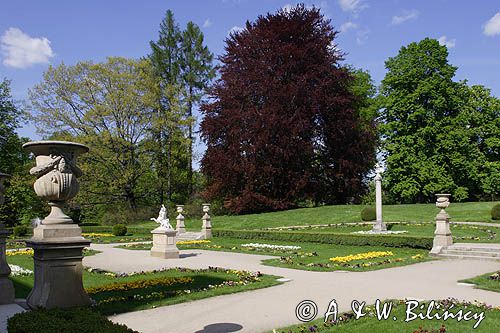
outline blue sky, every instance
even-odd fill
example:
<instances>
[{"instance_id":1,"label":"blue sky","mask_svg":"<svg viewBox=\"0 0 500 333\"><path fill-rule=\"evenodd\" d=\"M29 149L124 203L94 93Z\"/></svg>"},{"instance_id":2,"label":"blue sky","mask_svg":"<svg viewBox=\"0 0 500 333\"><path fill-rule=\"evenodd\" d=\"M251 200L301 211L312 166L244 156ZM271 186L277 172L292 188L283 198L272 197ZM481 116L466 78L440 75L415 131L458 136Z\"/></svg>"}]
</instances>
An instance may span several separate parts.
<instances>
[{"instance_id":1,"label":"blue sky","mask_svg":"<svg viewBox=\"0 0 500 333\"><path fill-rule=\"evenodd\" d=\"M73 64L82 60L103 61L107 56L140 57L149 53L149 40L157 40L159 25L167 9L171 9L182 28L190 20L202 27L207 45L216 56L224 52L224 40L230 30L243 26L247 20L254 21L258 16L298 2L283 0L195 0L173 1L145 0L141 1L95 0L66 1L62 0L4 0L0 8L0 78L6 77L12 80L12 92L15 99L20 100L26 98L28 89L41 80L43 72L49 64ZM320 1L302 1L307 5L316 5L329 18L336 29L341 31L337 41L340 49L347 53L345 62L369 71L377 85L385 74L384 62L388 57L396 55L401 46L428 37L439 39L449 47L449 62L458 67L456 80L467 79L470 84L481 84L492 89L493 94L500 97L500 2L496 0L471 1L467 0L424 0L420 1L396 0L324 0ZM19 132L24 136L38 138L32 125L26 124Z\"/></svg>"}]
</instances>

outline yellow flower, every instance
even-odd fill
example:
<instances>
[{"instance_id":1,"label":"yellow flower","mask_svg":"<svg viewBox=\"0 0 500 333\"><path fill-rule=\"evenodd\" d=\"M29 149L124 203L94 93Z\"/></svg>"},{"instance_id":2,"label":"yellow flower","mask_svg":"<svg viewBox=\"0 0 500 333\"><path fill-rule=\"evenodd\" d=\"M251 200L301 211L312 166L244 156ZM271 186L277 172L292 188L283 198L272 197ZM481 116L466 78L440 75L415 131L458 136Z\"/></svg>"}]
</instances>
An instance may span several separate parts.
<instances>
[{"instance_id":1,"label":"yellow flower","mask_svg":"<svg viewBox=\"0 0 500 333\"><path fill-rule=\"evenodd\" d=\"M393 252L389 251L373 251L371 252L361 253L353 255L341 256L331 258L328 260L335 262L341 263L345 263L356 260L369 259L394 255Z\"/></svg>"},{"instance_id":2,"label":"yellow flower","mask_svg":"<svg viewBox=\"0 0 500 333\"><path fill-rule=\"evenodd\" d=\"M115 235L108 233L82 233L82 236L87 237L112 237Z\"/></svg>"},{"instance_id":3,"label":"yellow flower","mask_svg":"<svg viewBox=\"0 0 500 333\"><path fill-rule=\"evenodd\" d=\"M187 245L204 244L211 243L211 241L209 240L190 240L188 241L179 241L178 240L177 245Z\"/></svg>"},{"instance_id":4,"label":"yellow flower","mask_svg":"<svg viewBox=\"0 0 500 333\"><path fill-rule=\"evenodd\" d=\"M141 280L129 282L125 282L115 283L107 285L96 287L86 289L87 293L91 294L95 294L100 292L123 291L131 290L136 289L141 289L160 285L165 286L170 286L174 284L188 284L193 282L193 279L189 277L175 278L169 277L164 278L160 278L145 280Z\"/></svg>"},{"instance_id":5,"label":"yellow flower","mask_svg":"<svg viewBox=\"0 0 500 333\"><path fill-rule=\"evenodd\" d=\"M25 255L33 255L34 253L33 249L16 249L18 250L7 251L6 254L8 256Z\"/></svg>"}]
</instances>

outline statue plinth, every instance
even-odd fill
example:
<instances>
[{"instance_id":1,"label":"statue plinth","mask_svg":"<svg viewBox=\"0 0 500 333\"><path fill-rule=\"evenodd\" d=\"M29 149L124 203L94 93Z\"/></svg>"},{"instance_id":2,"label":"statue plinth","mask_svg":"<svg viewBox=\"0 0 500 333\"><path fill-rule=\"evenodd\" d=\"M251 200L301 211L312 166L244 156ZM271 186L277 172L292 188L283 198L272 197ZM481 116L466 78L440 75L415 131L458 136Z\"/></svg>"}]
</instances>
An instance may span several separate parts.
<instances>
[{"instance_id":1,"label":"statue plinth","mask_svg":"<svg viewBox=\"0 0 500 333\"><path fill-rule=\"evenodd\" d=\"M165 259L170 259L179 258L179 250L176 245L176 239L177 231L160 226L150 232L153 234L153 246L150 253L152 257L157 257Z\"/></svg>"},{"instance_id":2,"label":"statue plinth","mask_svg":"<svg viewBox=\"0 0 500 333\"><path fill-rule=\"evenodd\" d=\"M51 208L51 212L33 231L33 237L25 243L34 250L34 286L27 300L28 306L33 309L40 307L47 308L66 308L90 305L91 301L84 289L82 280L83 270L82 260L84 248L90 246L90 241L83 238L81 234L81 228L73 223L72 219L65 214L62 209L66 201L71 199L78 193L79 187L77 179L83 174L76 164L77 155L88 152L88 147L77 143L62 141L38 141L27 143L22 147L34 154L36 159L36 166L29 171L37 177L34 187L36 194L43 199L47 200Z\"/></svg>"}]
</instances>

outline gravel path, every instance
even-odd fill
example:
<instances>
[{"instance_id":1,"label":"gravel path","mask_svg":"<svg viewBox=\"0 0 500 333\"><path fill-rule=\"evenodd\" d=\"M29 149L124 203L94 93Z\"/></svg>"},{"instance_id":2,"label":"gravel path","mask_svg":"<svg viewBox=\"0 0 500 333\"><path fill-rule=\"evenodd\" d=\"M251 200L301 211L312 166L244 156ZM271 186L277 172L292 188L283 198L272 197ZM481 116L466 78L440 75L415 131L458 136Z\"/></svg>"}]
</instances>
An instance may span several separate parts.
<instances>
[{"instance_id":1,"label":"gravel path","mask_svg":"<svg viewBox=\"0 0 500 333\"><path fill-rule=\"evenodd\" d=\"M495 306L500 306L500 294L472 288L468 285L458 284L457 281L500 269L500 263L487 261L453 260L439 260L368 272L313 272L281 268L261 265L261 260L271 258L268 256L198 250L181 250L181 258L167 260L150 257L148 251L142 251L113 248L113 244L103 245L95 244L92 248L103 252L96 255L84 258L84 265L119 272L145 271L170 267L203 268L210 266L256 271L285 277L291 281L275 287L205 299L181 304L122 314L110 317L113 321L121 323L141 332L210 333L241 332L259 333L299 322L295 316L295 308L300 301L308 299L314 301L318 306L320 316L326 311L327 306L333 298L337 301L340 311L348 311L353 300L365 301L369 304L378 299L438 299L450 297L466 300L479 300Z\"/></svg>"}]
</instances>

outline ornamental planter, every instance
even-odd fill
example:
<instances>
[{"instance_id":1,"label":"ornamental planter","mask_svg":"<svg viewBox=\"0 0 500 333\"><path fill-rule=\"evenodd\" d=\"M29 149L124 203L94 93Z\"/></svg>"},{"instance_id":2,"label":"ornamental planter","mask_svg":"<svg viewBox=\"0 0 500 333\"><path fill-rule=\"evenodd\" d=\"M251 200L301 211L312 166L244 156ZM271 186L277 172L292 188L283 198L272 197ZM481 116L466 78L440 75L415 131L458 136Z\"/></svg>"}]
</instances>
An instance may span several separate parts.
<instances>
[{"instance_id":1,"label":"ornamental planter","mask_svg":"<svg viewBox=\"0 0 500 333\"><path fill-rule=\"evenodd\" d=\"M212 231L211 218L209 214L210 210L210 204L206 203L202 205L204 214L202 218L202 226L201 235L202 239L208 239L212 238Z\"/></svg>"},{"instance_id":2,"label":"ornamental planter","mask_svg":"<svg viewBox=\"0 0 500 333\"><path fill-rule=\"evenodd\" d=\"M77 157L81 154L88 152L89 148L81 144L63 141L38 141L26 143L23 148L34 154L36 159L36 165L29 172L37 177L34 187L36 194L47 201L51 208L51 212L33 231L33 237L25 243L34 250L34 287L27 299L27 304L32 308L65 308L89 305L90 299L83 288L82 277L83 268L82 263L84 247L90 246L90 242L82 237L80 227L73 223L72 219L63 212L63 208L67 200L72 199L79 191L78 177L82 176L82 172L77 165Z\"/></svg>"},{"instance_id":3,"label":"ornamental planter","mask_svg":"<svg viewBox=\"0 0 500 333\"><path fill-rule=\"evenodd\" d=\"M436 215L436 226L435 235L433 243L433 247L430 253L434 255L440 254L442 250L453 244L449 220L450 217L445 210L450 204L449 198L452 195L448 194L436 194L437 198L436 206L442 210Z\"/></svg>"}]
</instances>

